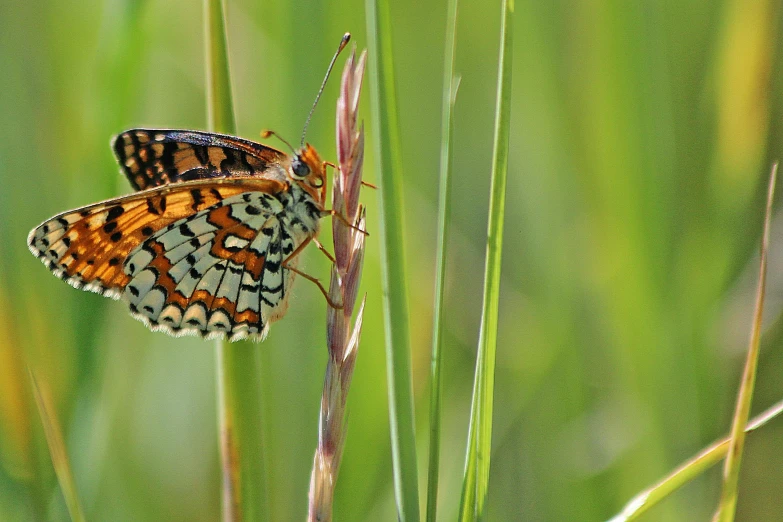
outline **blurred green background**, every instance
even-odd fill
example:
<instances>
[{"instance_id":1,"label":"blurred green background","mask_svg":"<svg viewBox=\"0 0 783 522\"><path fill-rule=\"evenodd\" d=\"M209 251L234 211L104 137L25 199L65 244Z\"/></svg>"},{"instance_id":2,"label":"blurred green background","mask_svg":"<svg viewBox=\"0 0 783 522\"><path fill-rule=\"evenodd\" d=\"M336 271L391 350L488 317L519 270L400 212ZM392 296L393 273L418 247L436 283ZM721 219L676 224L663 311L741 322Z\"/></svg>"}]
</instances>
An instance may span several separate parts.
<instances>
[{"instance_id":1,"label":"blurred green background","mask_svg":"<svg viewBox=\"0 0 783 522\"><path fill-rule=\"evenodd\" d=\"M515 14L513 103L489 520L598 521L615 514L630 497L728 430L750 326L766 178L772 161L783 157L783 88L780 1L696 0L650 2L517 0ZM219 516L219 476L216 427L214 343L150 333L119 304L71 288L50 275L25 247L27 231L54 213L130 191L107 146L112 135L137 125L204 129L206 124L202 3L197 1L50 0L0 3L0 411L0 520L67 519L29 386L28 365L54 402L88 520L216 520ZM461 1L456 66L462 78L456 109L453 233L447 290L441 520L454 520L459 497L480 306L501 6L485 0ZM420 470L424 484L445 1L399 0L392 7L403 144L406 227ZM267 127L295 141L341 33L351 31L358 46L366 46L363 3L228 0L227 22L239 135L253 139ZM264 421L274 520L304 519L325 360L325 302L315 287L301 280L295 287L290 310L262 345ZM377 232L369 238L363 288L369 294L362 342L349 402L348 438L337 490L335 521L394 520ZM783 520L783 421L777 420L749 438L743 469L737 520ZM754 412L782 397L783 219L773 220L767 317ZM650 522L707 520L718 499L719 471L717 467L642 518ZM307 137L326 158L334 158L334 110L338 81L330 82ZM313 249L303 254L307 272L328 279L324 257ZM370 231L377 226L377 193L364 191ZM375 180L370 149L365 178Z\"/></svg>"}]
</instances>

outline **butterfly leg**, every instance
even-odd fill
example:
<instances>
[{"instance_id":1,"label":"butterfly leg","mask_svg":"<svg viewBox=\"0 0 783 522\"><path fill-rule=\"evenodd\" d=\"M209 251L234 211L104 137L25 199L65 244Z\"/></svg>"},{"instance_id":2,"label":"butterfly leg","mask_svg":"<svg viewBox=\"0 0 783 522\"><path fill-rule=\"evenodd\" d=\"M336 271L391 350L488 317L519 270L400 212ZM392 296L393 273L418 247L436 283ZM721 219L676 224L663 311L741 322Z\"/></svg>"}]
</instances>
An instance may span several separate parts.
<instances>
[{"instance_id":1,"label":"butterfly leg","mask_svg":"<svg viewBox=\"0 0 783 522\"><path fill-rule=\"evenodd\" d=\"M312 238L312 240L320 251L322 251L327 258L333 263L331 264L336 264L336 260L335 259L316 238Z\"/></svg>"},{"instance_id":2,"label":"butterfly leg","mask_svg":"<svg viewBox=\"0 0 783 522\"><path fill-rule=\"evenodd\" d=\"M342 309L344 305L333 302L329 296L327 291L318 279L290 265L289 261L297 256L313 238L309 238L304 241L283 261L282 266L285 268L294 272L317 285L330 307L337 309Z\"/></svg>"},{"instance_id":3,"label":"butterfly leg","mask_svg":"<svg viewBox=\"0 0 783 522\"><path fill-rule=\"evenodd\" d=\"M332 162L326 161L324 161L323 164L324 167L328 166L336 170L338 169L337 165ZM366 182L362 180L361 183L362 185L372 189L377 189L377 186L373 184Z\"/></svg>"},{"instance_id":4,"label":"butterfly leg","mask_svg":"<svg viewBox=\"0 0 783 522\"><path fill-rule=\"evenodd\" d=\"M322 216L326 216L329 215L337 218L344 224L348 227L353 229L361 233L366 236L370 236L368 232L350 223L347 218L334 209L328 209L322 211Z\"/></svg>"}]
</instances>

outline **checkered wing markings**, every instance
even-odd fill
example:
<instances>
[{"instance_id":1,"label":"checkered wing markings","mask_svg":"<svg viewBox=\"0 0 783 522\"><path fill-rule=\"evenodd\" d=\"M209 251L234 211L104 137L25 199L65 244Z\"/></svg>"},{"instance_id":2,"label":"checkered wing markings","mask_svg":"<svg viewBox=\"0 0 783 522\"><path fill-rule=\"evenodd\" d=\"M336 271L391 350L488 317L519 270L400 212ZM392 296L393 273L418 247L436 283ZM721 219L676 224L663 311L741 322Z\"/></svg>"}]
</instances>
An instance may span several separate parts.
<instances>
[{"instance_id":1,"label":"checkered wing markings","mask_svg":"<svg viewBox=\"0 0 783 522\"><path fill-rule=\"evenodd\" d=\"M106 201L57 215L32 230L28 237L28 247L54 274L77 288L93 291L116 299L120 297L130 279L123 267L126 258L149 237L177 221L211 207L228 198L251 191L259 191L266 194L276 194L285 188L282 184L271 180L240 180L217 182L194 181L153 189Z\"/></svg>"},{"instance_id":2,"label":"checkered wing markings","mask_svg":"<svg viewBox=\"0 0 783 522\"><path fill-rule=\"evenodd\" d=\"M227 178L241 176L259 176L268 168L278 165L285 160L286 154L272 148L247 140L225 135L194 131L175 130L133 129L120 134L112 141L112 148L123 172L136 191L176 182L200 179Z\"/></svg>"},{"instance_id":3,"label":"checkered wing markings","mask_svg":"<svg viewBox=\"0 0 783 522\"><path fill-rule=\"evenodd\" d=\"M130 254L124 264L125 273L131 278L124 292L133 314L153 328L174 334L191 333L218 337L226 333L231 339L265 335L270 322L278 318L277 311L285 296L281 223L276 216L283 211L282 203L273 196L259 192L249 192L229 198L210 208L176 222L153 235Z\"/></svg>"}]
</instances>

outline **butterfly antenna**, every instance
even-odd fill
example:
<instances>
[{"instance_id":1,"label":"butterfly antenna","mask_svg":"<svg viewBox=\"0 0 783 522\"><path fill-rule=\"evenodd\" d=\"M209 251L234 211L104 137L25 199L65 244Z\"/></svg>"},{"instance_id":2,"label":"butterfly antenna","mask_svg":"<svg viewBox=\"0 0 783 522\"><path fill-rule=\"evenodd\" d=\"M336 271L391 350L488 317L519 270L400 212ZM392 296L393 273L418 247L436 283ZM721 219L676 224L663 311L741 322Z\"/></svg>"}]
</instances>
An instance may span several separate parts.
<instances>
[{"instance_id":1,"label":"butterfly antenna","mask_svg":"<svg viewBox=\"0 0 783 522\"><path fill-rule=\"evenodd\" d=\"M312 116L319 100L323 92L331 72L335 64L337 58L350 40L351 34L349 33L345 33L341 40L337 50L334 55L328 68L325 76L312 107L309 113L305 123L301 138L300 147L304 147L306 132Z\"/></svg>"},{"instance_id":2,"label":"butterfly antenna","mask_svg":"<svg viewBox=\"0 0 783 522\"><path fill-rule=\"evenodd\" d=\"M265 130L261 132L261 136L264 140L272 136L276 137L278 139L282 142L294 153L296 152L290 143L277 133L271 130Z\"/></svg>"}]
</instances>

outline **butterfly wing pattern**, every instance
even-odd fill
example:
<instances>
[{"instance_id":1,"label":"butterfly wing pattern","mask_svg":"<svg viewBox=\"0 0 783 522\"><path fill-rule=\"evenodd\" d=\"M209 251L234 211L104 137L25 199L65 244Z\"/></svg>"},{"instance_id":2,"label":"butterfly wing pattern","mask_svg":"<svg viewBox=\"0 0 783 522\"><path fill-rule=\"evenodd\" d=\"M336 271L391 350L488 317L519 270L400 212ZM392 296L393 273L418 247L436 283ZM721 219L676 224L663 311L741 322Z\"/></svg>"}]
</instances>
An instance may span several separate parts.
<instances>
[{"instance_id":1,"label":"butterfly wing pattern","mask_svg":"<svg viewBox=\"0 0 783 522\"><path fill-rule=\"evenodd\" d=\"M299 246L318 234L322 203L285 177L291 159L281 152L237 138L186 131L138 131L123 132L114 142L115 153L122 142L122 157L117 153L126 175L136 174L134 186L145 190L59 214L34 229L28 237L29 248L54 274L75 287L126 301L133 316L153 330L175 335L196 334L211 338L227 336L231 341L245 338L264 339L270 324L285 314L296 258L289 258ZM155 155L155 136L167 139L182 135L186 141L168 141L174 144L136 170L131 158L141 161L144 149ZM250 144L267 157L252 155ZM193 143L214 136L213 142ZM140 132L150 138L145 144Z\"/></svg>"},{"instance_id":2,"label":"butterfly wing pattern","mask_svg":"<svg viewBox=\"0 0 783 522\"><path fill-rule=\"evenodd\" d=\"M203 179L263 175L267 169L276 167L284 162L287 155L275 149L247 140L231 136L206 132L163 129L131 129L120 134L114 138L111 145L120 167L135 190L141 190L175 182Z\"/></svg>"}]
</instances>

